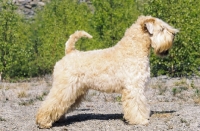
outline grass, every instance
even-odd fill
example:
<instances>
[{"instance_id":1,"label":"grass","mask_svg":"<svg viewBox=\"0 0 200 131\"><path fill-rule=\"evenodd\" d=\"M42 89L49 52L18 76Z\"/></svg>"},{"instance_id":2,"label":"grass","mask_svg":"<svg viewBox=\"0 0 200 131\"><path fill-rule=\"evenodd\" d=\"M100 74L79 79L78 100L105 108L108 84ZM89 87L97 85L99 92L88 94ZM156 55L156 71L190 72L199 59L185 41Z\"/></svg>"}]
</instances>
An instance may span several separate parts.
<instances>
[{"instance_id":1,"label":"grass","mask_svg":"<svg viewBox=\"0 0 200 131\"><path fill-rule=\"evenodd\" d=\"M45 95L46 97L47 93L48 92L43 92L43 94L38 96L36 96L36 100L44 101L43 100Z\"/></svg>"},{"instance_id":2,"label":"grass","mask_svg":"<svg viewBox=\"0 0 200 131\"><path fill-rule=\"evenodd\" d=\"M186 123L188 122L184 119L182 118L180 119L181 123Z\"/></svg>"},{"instance_id":3,"label":"grass","mask_svg":"<svg viewBox=\"0 0 200 131\"><path fill-rule=\"evenodd\" d=\"M46 97L47 93L48 92L43 92L42 95L36 96L36 98L28 100L29 101L24 101L19 103L19 105L26 106L28 106L34 104L35 101L40 100L38 101L43 101L45 95Z\"/></svg>"},{"instance_id":4,"label":"grass","mask_svg":"<svg viewBox=\"0 0 200 131\"><path fill-rule=\"evenodd\" d=\"M166 91L167 90L167 86L160 86L158 87L159 91L159 95L163 95Z\"/></svg>"},{"instance_id":5,"label":"grass","mask_svg":"<svg viewBox=\"0 0 200 131\"><path fill-rule=\"evenodd\" d=\"M24 90L19 92L18 93L18 98L23 98L27 96L26 90L25 92Z\"/></svg>"},{"instance_id":6,"label":"grass","mask_svg":"<svg viewBox=\"0 0 200 131\"><path fill-rule=\"evenodd\" d=\"M0 116L0 121L7 121L5 119Z\"/></svg>"},{"instance_id":7,"label":"grass","mask_svg":"<svg viewBox=\"0 0 200 131\"><path fill-rule=\"evenodd\" d=\"M16 88L16 84L14 83L15 84L11 83L0 83L0 89L4 89L7 90Z\"/></svg>"},{"instance_id":8,"label":"grass","mask_svg":"<svg viewBox=\"0 0 200 131\"><path fill-rule=\"evenodd\" d=\"M184 90L188 90L188 88L184 86L180 86L182 87L176 87L172 88L172 92L173 96L175 96L179 93L180 93Z\"/></svg>"},{"instance_id":9,"label":"grass","mask_svg":"<svg viewBox=\"0 0 200 131\"><path fill-rule=\"evenodd\" d=\"M173 96L175 96L179 93L180 93L185 90L192 89L196 88L196 87L193 80L191 82L189 79L183 78L181 80L174 82L174 86L176 86L172 88L172 92Z\"/></svg>"},{"instance_id":10,"label":"grass","mask_svg":"<svg viewBox=\"0 0 200 131\"><path fill-rule=\"evenodd\" d=\"M179 81L177 81L173 84L176 86L181 86L181 87L189 89L190 88L194 88L192 89L196 88L195 83L194 85L194 80L190 80L185 78L183 78Z\"/></svg>"},{"instance_id":11,"label":"grass","mask_svg":"<svg viewBox=\"0 0 200 131\"><path fill-rule=\"evenodd\" d=\"M173 88L172 90L173 96L176 96L177 92L177 88Z\"/></svg>"},{"instance_id":12,"label":"grass","mask_svg":"<svg viewBox=\"0 0 200 131\"><path fill-rule=\"evenodd\" d=\"M18 105L29 106L27 105L32 105L33 104L35 100L34 99L30 99L30 100L18 103L20 104Z\"/></svg>"},{"instance_id":13,"label":"grass","mask_svg":"<svg viewBox=\"0 0 200 131\"><path fill-rule=\"evenodd\" d=\"M30 84L25 82L26 83L19 83L18 82L17 87L19 90L18 95L17 93L18 98L24 98L28 96L26 91L30 88Z\"/></svg>"},{"instance_id":14,"label":"grass","mask_svg":"<svg viewBox=\"0 0 200 131\"><path fill-rule=\"evenodd\" d=\"M193 99L195 104L200 104L200 90L198 89L196 89L194 94L194 98Z\"/></svg>"},{"instance_id":15,"label":"grass","mask_svg":"<svg viewBox=\"0 0 200 131\"><path fill-rule=\"evenodd\" d=\"M24 83L11 83L7 85L8 87L9 85L10 89L21 89L28 90L30 87L30 83L26 82L22 82Z\"/></svg>"},{"instance_id":16,"label":"grass","mask_svg":"<svg viewBox=\"0 0 200 131\"><path fill-rule=\"evenodd\" d=\"M191 124L184 119L182 117L180 120L181 123L185 123L186 126L189 126Z\"/></svg>"},{"instance_id":17,"label":"grass","mask_svg":"<svg viewBox=\"0 0 200 131\"><path fill-rule=\"evenodd\" d=\"M1 83L0 85L0 89L3 89L3 85Z\"/></svg>"},{"instance_id":18,"label":"grass","mask_svg":"<svg viewBox=\"0 0 200 131\"><path fill-rule=\"evenodd\" d=\"M192 79L191 86L193 89L196 88L196 87L193 80Z\"/></svg>"},{"instance_id":19,"label":"grass","mask_svg":"<svg viewBox=\"0 0 200 131\"><path fill-rule=\"evenodd\" d=\"M175 86L186 85L187 85L187 79L186 78L182 78L180 81L176 81L174 84Z\"/></svg>"},{"instance_id":20,"label":"grass","mask_svg":"<svg viewBox=\"0 0 200 131\"><path fill-rule=\"evenodd\" d=\"M159 93L157 94L162 95L167 91L167 85L166 87L165 83L159 81L155 84L150 86L154 89L158 89L159 91Z\"/></svg>"},{"instance_id":21,"label":"grass","mask_svg":"<svg viewBox=\"0 0 200 131\"><path fill-rule=\"evenodd\" d=\"M120 102L121 102L121 98L123 98L121 96L117 96L116 98L115 96L115 101Z\"/></svg>"}]
</instances>

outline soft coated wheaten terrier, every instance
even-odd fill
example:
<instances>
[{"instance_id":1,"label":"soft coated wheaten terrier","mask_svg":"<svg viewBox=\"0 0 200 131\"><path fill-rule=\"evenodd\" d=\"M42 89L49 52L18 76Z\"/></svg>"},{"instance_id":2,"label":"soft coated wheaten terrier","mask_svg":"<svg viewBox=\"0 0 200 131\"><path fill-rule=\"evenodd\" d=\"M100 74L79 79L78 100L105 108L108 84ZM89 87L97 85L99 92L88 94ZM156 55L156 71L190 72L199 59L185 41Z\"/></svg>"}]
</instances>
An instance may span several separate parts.
<instances>
[{"instance_id":1,"label":"soft coated wheaten terrier","mask_svg":"<svg viewBox=\"0 0 200 131\"><path fill-rule=\"evenodd\" d=\"M115 46L102 50L86 51L86 52L75 50L75 43L79 38L84 37L92 38L92 36L83 31L78 31L71 35L69 39L66 43L65 56L55 64L53 75L53 87L37 113L36 118L36 122L40 128L50 128L54 122L58 120L71 109L77 106L88 90L91 89L110 93L114 92L122 94L124 117L129 124L148 124L150 113L150 108L144 95L144 90L149 80L150 76L149 55L150 47L153 47L156 54L162 56L167 55L169 50L172 46L174 37L178 30L172 27L163 21L157 18L149 16L140 16L136 22L128 29L126 31L124 36Z\"/></svg>"}]
</instances>

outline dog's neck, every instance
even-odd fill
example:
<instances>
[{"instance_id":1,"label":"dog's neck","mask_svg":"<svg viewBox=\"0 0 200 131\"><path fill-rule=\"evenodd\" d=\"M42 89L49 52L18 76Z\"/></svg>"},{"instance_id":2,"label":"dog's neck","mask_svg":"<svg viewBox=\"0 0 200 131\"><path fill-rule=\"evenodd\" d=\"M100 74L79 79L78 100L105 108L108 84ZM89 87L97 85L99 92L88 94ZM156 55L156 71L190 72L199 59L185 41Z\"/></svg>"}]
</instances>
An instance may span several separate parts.
<instances>
[{"instance_id":1,"label":"dog's neck","mask_svg":"<svg viewBox=\"0 0 200 131\"><path fill-rule=\"evenodd\" d=\"M134 25L133 25L128 29L127 29L123 38L118 42L116 46L118 46L120 48L125 48L121 51L129 52L127 53L133 56L133 57L135 56L140 57L149 56L150 49L151 45L151 40L148 33L139 33L137 32L140 31L142 32L142 29L138 29L139 27L135 29ZM141 35L142 34L144 35Z\"/></svg>"}]
</instances>

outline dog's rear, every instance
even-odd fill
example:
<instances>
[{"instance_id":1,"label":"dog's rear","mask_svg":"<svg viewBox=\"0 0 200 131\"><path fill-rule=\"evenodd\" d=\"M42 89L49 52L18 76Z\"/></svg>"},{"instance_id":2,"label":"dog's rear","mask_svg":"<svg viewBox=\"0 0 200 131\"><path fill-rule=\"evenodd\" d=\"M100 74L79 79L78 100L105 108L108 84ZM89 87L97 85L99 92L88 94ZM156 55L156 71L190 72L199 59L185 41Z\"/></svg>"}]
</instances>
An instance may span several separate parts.
<instances>
[{"instance_id":1,"label":"dog's rear","mask_svg":"<svg viewBox=\"0 0 200 131\"><path fill-rule=\"evenodd\" d=\"M75 43L82 37L92 38L92 36L91 35L84 31L76 31L74 34L70 35L70 36L68 40L65 45L65 54L67 54L74 50L75 50Z\"/></svg>"}]
</instances>

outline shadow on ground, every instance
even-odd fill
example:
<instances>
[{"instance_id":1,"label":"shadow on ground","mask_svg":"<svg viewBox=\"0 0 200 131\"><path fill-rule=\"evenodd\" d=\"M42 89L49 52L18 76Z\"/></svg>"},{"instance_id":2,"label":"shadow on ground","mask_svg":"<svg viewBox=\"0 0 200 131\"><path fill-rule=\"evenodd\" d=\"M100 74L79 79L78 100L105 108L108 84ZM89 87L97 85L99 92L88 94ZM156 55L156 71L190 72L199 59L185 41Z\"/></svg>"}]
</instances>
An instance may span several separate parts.
<instances>
[{"instance_id":1,"label":"shadow on ground","mask_svg":"<svg viewBox=\"0 0 200 131\"><path fill-rule=\"evenodd\" d=\"M86 114L80 114L71 116L67 116L64 120L60 121L57 122L52 125L57 127L60 126L64 126L69 125L73 123L85 121L90 120L112 120L110 119L114 120L119 119L123 120L123 114L94 114L90 113Z\"/></svg>"},{"instance_id":2,"label":"shadow on ground","mask_svg":"<svg viewBox=\"0 0 200 131\"><path fill-rule=\"evenodd\" d=\"M171 114L175 112L177 112L173 110L171 111L151 111L150 116L152 116L154 114Z\"/></svg>"},{"instance_id":3,"label":"shadow on ground","mask_svg":"<svg viewBox=\"0 0 200 131\"><path fill-rule=\"evenodd\" d=\"M125 122L123 123L126 123L124 119L123 118L123 114L97 114L89 113L87 114L80 114L69 116L68 116L64 119L65 120L59 121L53 124L53 126L57 126L56 127L69 125L77 122L81 122L89 120L112 120L110 119L115 120L119 119L123 121ZM164 114L168 113L170 114L175 112L177 111L173 111L173 110L171 111L151 111L150 116L152 116L154 114Z\"/></svg>"}]
</instances>

